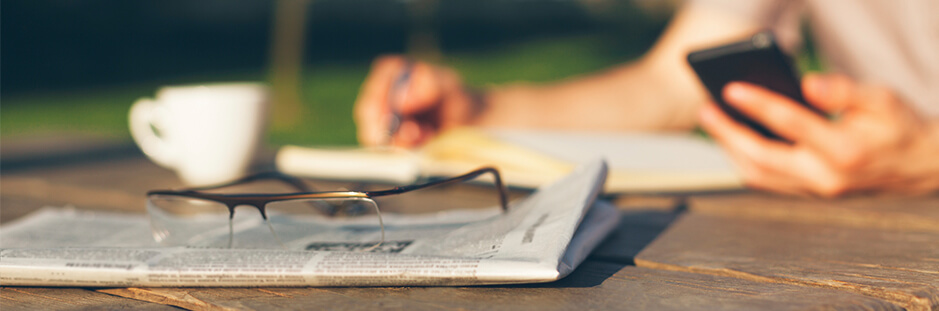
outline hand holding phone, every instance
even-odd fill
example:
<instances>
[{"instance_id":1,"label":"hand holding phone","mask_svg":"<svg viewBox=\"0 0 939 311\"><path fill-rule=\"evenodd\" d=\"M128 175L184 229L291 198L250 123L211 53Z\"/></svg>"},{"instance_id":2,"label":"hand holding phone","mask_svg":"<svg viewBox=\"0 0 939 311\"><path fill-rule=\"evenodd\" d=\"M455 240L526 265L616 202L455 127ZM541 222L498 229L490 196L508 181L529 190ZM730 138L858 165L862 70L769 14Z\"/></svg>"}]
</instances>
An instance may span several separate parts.
<instances>
[{"instance_id":1,"label":"hand holding phone","mask_svg":"<svg viewBox=\"0 0 939 311\"><path fill-rule=\"evenodd\" d=\"M791 67L791 61L779 48L772 33L768 31L763 31L744 40L716 47L692 52L687 56L687 60L719 107L732 118L748 126L764 136L773 139L784 140L767 128L751 119L726 103L723 98L722 91L727 84L734 81L742 81L757 85L790 98L820 115L825 114L806 102L802 95L798 74Z\"/></svg>"}]
</instances>

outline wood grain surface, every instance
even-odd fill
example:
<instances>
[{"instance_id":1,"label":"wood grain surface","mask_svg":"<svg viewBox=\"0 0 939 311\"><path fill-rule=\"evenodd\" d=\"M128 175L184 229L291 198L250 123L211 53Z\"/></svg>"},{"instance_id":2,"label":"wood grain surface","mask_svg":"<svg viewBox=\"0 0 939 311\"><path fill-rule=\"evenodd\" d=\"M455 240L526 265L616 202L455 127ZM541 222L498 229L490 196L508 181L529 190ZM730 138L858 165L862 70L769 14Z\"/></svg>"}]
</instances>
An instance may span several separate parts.
<instances>
[{"instance_id":1,"label":"wood grain surface","mask_svg":"<svg viewBox=\"0 0 939 311\"><path fill-rule=\"evenodd\" d=\"M729 277L671 271L655 270L602 262L588 261L567 278L554 283L513 286L459 287L330 288L232 288L224 289L202 288L133 288L100 290L110 294L148 301L167 303L193 310L261 310L334 309L483 310L607 310L630 309L655 310L684 310L697 308L721 310L798 310L848 308L863 310L902 310L898 306L885 301L843 291L758 282Z\"/></svg>"},{"instance_id":2,"label":"wood grain surface","mask_svg":"<svg viewBox=\"0 0 939 311\"><path fill-rule=\"evenodd\" d=\"M855 196L838 199L818 199L791 197L762 193L741 194L697 197L690 200L689 207L692 212L739 218L763 219L805 223L830 224L860 228L874 228L891 230L939 232L939 195L904 197L906 196Z\"/></svg>"},{"instance_id":3,"label":"wood grain surface","mask_svg":"<svg viewBox=\"0 0 939 311\"><path fill-rule=\"evenodd\" d=\"M746 192L720 195L629 195L613 198L620 209L620 225L571 276L554 283L510 286L354 288L117 288L93 290L78 288L0 288L0 310L132 309L257 310L329 309L502 310L595 310L618 309L663 310L709 309L724 310L807 310L830 309L895 310L939 310L939 197L857 197L835 200L815 200ZM65 153L34 161L20 154L42 155L42 151L16 150L17 161L4 163L0 184L0 222L6 223L42 207L72 205L84 209L144 212L144 193L149 189L182 187L174 174L124 150L122 154L97 159L98 151L81 149L82 158L71 158ZM402 205L421 210L420 202L437 202L446 199L468 202L490 194L491 188L450 188L423 194L423 200L403 201ZM342 183L320 182L323 188L345 187ZM511 193L516 198L526 195L523 190Z\"/></svg>"},{"instance_id":4,"label":"wood grain surface","mask_svg":"<svg viewBox=\"0 0 939 311\"><path fill-rule=\"evenodd\" d=\"M99 310L108 309L163 310L180 310L170 305L139 300L117 298L111 295L78 288L17 288L7 287L0 289L0 310L8 311L27 310Z\"/></svg>"},{"instance_id":5,"label":"wood grain surface","mask_svg":"<svg viewBox=\"0 0 939 311\"><path fill-rule=\"evenodd\" d=\"M727 276L769 283L791 284L817 288L826 288L861 294L890 301L910 310L935 310L939 308L939 233L859 228L827 224L801 223L722 217L691 212L683 216L637 256L636 264L643 267Z\"/></svg>"},{"instance_id":6,"label":"wood grain surface","mask_svg":"<svg viewBox=\"0 0 939 311\"><path fill-rule=\"evenodd\" d=\"M0 221L6 222L45 206L62 206L69 205L85 209L122 211L145 213L145 191L157 188L173 188L183 186L171 171L158 167L142 157L136 157L103 162L93 162L77 165L36 168L25 171L4 172L0 179L2 187L2 205L0 209Z\"/></svg>"}]
</instances>

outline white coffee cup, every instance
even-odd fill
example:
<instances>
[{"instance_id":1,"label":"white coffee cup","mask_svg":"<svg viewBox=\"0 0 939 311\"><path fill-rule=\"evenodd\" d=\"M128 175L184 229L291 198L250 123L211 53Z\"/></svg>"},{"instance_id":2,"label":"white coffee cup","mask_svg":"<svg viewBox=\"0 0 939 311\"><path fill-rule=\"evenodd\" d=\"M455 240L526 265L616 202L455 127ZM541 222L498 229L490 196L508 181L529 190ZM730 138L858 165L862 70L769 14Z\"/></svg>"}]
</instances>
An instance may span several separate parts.
<instances>
[{"instance_id":1,"label":"white coffee cup","mask_svg":"<svg viewBox=\"0 0 939 311\"><path fill-rule=\"evenodd\" d=\"M134 103L129 112L129 123L132 136L145 154L156 163L175 171L184 182L193 186L213 185L232 181L247 174L261 144L266 123L268 100L268 91L264 85L253 83L227 83L200 85L163 87L159 90L155 99L143 98Z\"/></svg>"}]
</instances>

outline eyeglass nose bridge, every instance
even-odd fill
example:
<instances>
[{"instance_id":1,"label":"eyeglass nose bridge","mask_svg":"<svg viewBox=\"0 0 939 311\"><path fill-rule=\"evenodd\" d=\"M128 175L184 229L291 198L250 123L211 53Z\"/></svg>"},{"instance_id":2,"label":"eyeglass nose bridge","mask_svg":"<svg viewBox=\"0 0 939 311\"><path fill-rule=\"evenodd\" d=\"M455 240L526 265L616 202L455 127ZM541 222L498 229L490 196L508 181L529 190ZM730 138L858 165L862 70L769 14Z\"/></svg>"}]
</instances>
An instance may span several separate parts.
<instances>
[{"instance_id":1,"label":"eyeglass nose bridge","mask_svg":"<svg viewBox=\"0 0 939 311\"><path fill-rule=\"evenodd\" d=\"M267 200L253 200L249 199L247 200L243 200L239 202L226 202L225 204L229 210L230 214L229 223L229 232L228 247L232 248L234 237L233 225L232 221L234 218L235 209L239 206L248 206L253 207L258 210L261 215L264 222L277 242L284 250L288 249L275 230L268 217L266 211Z\"/></svg>"},{"instance_id":2,"label":"eyeglass nose bridge","mask_svg":"<svg viewBox=\"0 0 939 311\"><path fill-rule=\"evenodd\" d=\"M232 202L227 202L225 203L230 213L228 218L233 219L235 214L235 209L239 206L248 206L258 210L264 220L267 221L268 219L266 208L266 201L245 200L236 203Z\"/></svg>"}]
</instances>

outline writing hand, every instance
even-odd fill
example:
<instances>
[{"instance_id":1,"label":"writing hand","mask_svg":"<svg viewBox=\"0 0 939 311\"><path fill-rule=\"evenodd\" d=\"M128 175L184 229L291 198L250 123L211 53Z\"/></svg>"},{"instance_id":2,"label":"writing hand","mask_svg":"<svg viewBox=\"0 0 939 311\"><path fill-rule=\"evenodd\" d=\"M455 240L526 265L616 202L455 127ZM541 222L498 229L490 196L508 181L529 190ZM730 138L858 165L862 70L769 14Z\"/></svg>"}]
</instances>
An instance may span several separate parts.
<instances>
[{"instance_id":1,"label":"writing hand","mask_svg":"<svg viewBox=\"0 0 939 311\"><path fill-rule=\"evenodd\" d=\"M397 146L412 147L419 145L443 130L453 127L470 124L482 108L477 96L464 86L459 75L447 68L437 67L421 62L410 62L402 56L383 56L374 61L371 71L362 86L355 104L354 115L359 143L366 146L380 145L388 141L389 129L393 110L390 104L395 104L400 123L391 141ZM397 100L388 98L391 90L400 74L408 66L412 66L406 92L407 96Z\"/></svg>"},{"instance_id":2,"label":"writing hand","mask_svg":"<svg viewBox=\"0 0 939 311\"><path fill-rule=\"evenodd\" d=\"M833 75L809 75L803 81L803 92L808 103L838 117L833 121L813 113L788 98L751 84L735 82L725 87L723 96L728 103L777 134L792 142L788 143L767 139L728 117L712 103L704 106L700 113L701 124L728 152L741 171L747 184L753 187L777 192L832 197L848 193L869 191L878 192L922 193L939 190L939 120L925 120L899 99L893 91L883 87L858 84L845 76Z\"/></svg>"}]
</instances>

